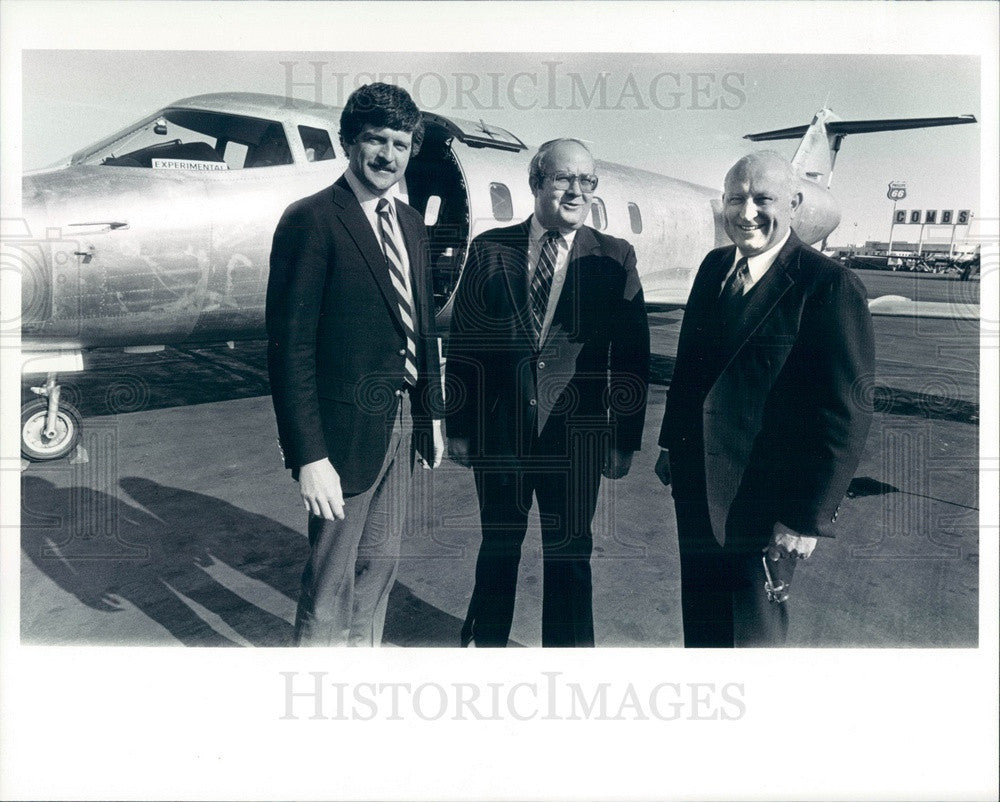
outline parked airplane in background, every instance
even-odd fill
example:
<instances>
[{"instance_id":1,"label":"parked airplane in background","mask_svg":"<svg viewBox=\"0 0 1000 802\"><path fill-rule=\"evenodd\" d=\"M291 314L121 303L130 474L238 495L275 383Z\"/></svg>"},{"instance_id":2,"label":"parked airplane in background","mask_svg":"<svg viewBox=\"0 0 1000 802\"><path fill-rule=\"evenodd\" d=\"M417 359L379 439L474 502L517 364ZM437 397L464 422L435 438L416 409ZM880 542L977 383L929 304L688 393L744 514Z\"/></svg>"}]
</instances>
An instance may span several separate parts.
<instances>
[{"instance_id":1,"label":"parked airplane in background","mask_svg":"<svg viewBox=\"0 0 1000 802\"><path fill-rule=\"evenodd\" d=\"M347 166L338 138L340 109L261 94L225 93L183 99L74 154L66 165L26 174L23 180L23 232L5 236L5 245L22 250L22 373L47 377L22 409L22 455L31 460L57 459L70 453L80 437L81 415L69 404L60 402L57 374L83 370L86 349L117 346L129 351L262 337L271 236L281 213L291 202L331 184ZM439 321L446 322L471 238L488 229L530 215L533 206L526 179L533 149L503 128L427 113L424 145L408 167L404 190L429 227ZM625 165L598 161L600 185L592 207L591 225L634 243L647 303L683 306L702 255L727 241L722 225L720 191ZM847 134L976 122L974 116L845 122L824 108L805 126L747 136L754 141L802 137L794 161L804 199L793 228L806 243L820 243L837 227L841 215L828 188L840 143Z\"/></svg>"}]
</instances>

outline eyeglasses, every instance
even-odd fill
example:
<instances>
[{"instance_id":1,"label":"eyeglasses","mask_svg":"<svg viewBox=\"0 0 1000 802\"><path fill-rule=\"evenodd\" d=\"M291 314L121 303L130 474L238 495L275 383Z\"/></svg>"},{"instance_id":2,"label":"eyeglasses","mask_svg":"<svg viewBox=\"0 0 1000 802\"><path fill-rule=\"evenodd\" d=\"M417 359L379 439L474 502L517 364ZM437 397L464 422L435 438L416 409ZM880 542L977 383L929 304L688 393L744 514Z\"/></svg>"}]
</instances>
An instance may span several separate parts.
<instances>
[{"instance_id":1,"label":"eyeglasses","mask_svg":"<svg viewBox=\"0 0 1000 802\"><path fill-rule=\"evenodd\" d=\"M598 176L591 174L585 174L577 175L566 173L555 173L548 176L551 180L554 187L560 190L568 190L578 180L581 191L585 193L589 193L594 191L598 184Z\"/></svg>"}]
</instances>

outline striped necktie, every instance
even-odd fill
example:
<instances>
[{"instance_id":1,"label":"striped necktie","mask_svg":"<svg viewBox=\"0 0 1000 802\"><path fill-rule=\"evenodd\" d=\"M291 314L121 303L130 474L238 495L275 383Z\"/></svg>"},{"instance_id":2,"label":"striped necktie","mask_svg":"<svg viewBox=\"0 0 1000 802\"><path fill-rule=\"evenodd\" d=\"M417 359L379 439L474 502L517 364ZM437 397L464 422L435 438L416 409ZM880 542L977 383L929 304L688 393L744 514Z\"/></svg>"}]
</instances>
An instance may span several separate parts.
<instances>
[{"instance_id":1,"label":"striped necktie","mask_svg":"<svg viewBox=\"0 0 1000 802\"><path fill-rule=\"evenodd\" d=\"M557 252L557 241L560 235L558 231L550 230L544 236L540 255L532 278L530 290L530 305L533 329L536 344L540 347L542 334L555 267Z\"/></svg>"},{"instance_id":2,"label":"striped necktie","mask_svg":"<svg viewBox=\"0 0 1000 802\"><path fill-rule=\"evenodd\" d=\"M397 242L394 231L392 212L389 201L383 198L378 203L376 209L379 221L379 230L392 284L396 291L398 306L406 335L405 380L408 385L416 386L418 374L416 364L416 338L411 299L405 278L404 263Z\"/></svg>"}]
</instances>

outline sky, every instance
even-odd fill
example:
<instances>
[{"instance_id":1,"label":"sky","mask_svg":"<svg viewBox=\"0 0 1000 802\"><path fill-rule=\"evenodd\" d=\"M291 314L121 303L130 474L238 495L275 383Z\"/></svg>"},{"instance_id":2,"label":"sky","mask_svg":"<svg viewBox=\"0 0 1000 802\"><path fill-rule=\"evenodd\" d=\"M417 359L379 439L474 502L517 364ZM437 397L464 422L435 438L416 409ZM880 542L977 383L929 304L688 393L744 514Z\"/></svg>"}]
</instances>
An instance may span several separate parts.
<instances>
[{"instance_id":1,"label":"sky","mask_svg":"<svg viewBox=\"0 0 1000 802\"><path fill-rule=\"evenodd\" d=\"M980 118L979 58L969 56L929 55L509 53L442 53L65 50L26 50L23 55L23 163L26 170L46 166L179 98L207 92L246 91L279 94L341 106L353 87L377 78L404 85L424 110L501 125L531 145L559 135L586 139L599 159L624 163L710 187L719 187L727 167L750 150L771 146L791 158L798 143L794 140L755 144L743 139L744 134L805 124L824 103L844 120L973 114ZM838 159L831 187L843 212L841 225L829 240L830 246L888 238L892 206L886 195L890 180L906 180L908 196L898 209L978 209L980 125L848 136ZM916 239L918 227L896 227L895 239Z\"/></svg>"}]
</instances>

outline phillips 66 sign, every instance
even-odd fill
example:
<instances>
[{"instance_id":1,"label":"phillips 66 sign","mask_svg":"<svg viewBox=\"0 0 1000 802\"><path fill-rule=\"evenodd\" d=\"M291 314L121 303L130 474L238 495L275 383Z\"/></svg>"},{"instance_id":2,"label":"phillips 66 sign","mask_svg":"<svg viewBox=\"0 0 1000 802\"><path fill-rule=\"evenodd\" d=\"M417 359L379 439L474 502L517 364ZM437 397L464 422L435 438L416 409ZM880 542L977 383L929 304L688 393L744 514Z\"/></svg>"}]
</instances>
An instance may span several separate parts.
<instances>
[{"instance_id":1,"label":"phillips 66 sign","mask_svg":"<svg viewBox=\"0 0 1000 802\"><path fill-rule=\"evenodd\" d=\"M899 201L905 199L906 195L906 182L902 181L893 181L888 186L887 199L894 201Z\"/></svg>"}]
</instances>

